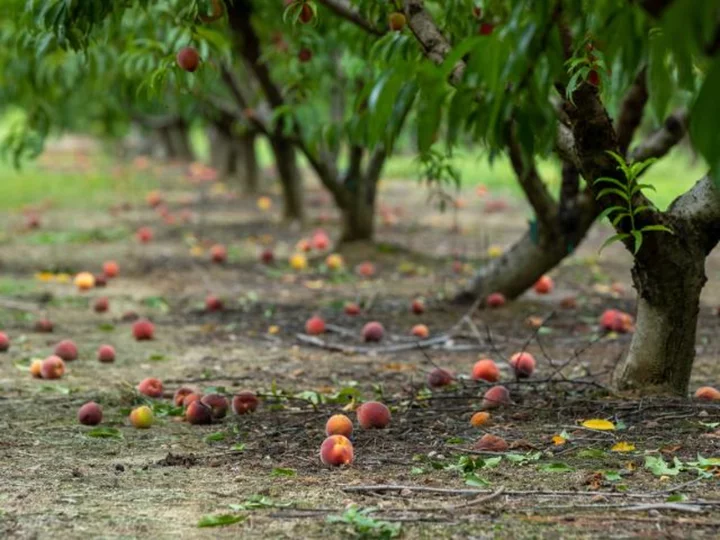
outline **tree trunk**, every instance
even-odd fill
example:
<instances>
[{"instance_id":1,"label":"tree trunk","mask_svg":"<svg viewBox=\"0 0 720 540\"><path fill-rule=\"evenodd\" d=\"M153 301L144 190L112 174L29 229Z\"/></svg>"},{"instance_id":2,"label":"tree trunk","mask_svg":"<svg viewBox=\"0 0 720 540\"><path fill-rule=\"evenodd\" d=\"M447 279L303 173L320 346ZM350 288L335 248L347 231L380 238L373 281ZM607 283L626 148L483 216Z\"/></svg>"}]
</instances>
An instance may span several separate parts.
<instances>
[{"instance_id":1,"label":"tree trunk","mask_svg":"<svg viewBox=\"0 0 720 540\"><path fill-rule=\"evenodd\" d=\"M374 222L375 214L374 201L368 204L366 201L354 200L346 208L340 207L342 215L342 233L340 239L340 244L346 244L356 242L372 242L374 235Z\"/></svg>"},{"instance_id":2,"label":"tree trunk","mask_svg":"<svg viewBox=\"0 0 720 540\"><path fill-rule=\"evenodd\" d=\"M167 130L172 150L172 159L189 162L194 161L194 154L191 147L189 137L189 128L187 124L184 120L179 120Z\"/></svg>"},{"instance_id":3,"label":"tree trunk","mask_svg":"<svg viewBox=\"0 0 720 540\"><path fill-rule=\"evenodd\" d=\"M235 175L237 171L237 160L238 158L237 151L234 147L234 142L223 130L212 126L209 130L210 147L211 153L210 158L211 166L217 170L220 179L225 180Z\"/></svg>"},{"instance_id":4,"label":"tree trunk","mask_svg":"<svg viewBox=\"0 0 720 540\"><path fill-rule=\"evenodd\" d=\"M274 154L275 161L283 191L284 199L283 217L287 221L304 221L304 214L302 190L302 179L300 171L297 164L296 153L293 144L286 139L277 136L270 139Z\"/></svg>"},{"instance_id":5,"label":"tree trunk","mask_svg":"<svg viewBox=\"0 0 720 540\"><path fill-rule=\"evenodd\" d=\"M238 140L238 156L241 164L239 173L243 182L244 192L247 194L256 194L259 190L259 173L255 141L256 135L248 132L240 136Z\"/></svg>"}]
</instances>

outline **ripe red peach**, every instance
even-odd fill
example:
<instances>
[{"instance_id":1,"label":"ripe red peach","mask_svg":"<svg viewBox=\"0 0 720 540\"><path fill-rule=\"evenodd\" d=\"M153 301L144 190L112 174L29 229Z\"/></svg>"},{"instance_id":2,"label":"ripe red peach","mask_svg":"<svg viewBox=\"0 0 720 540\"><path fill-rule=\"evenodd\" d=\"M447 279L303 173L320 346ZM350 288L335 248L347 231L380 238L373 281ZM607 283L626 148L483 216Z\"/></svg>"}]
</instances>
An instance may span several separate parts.
<instances>
[{"instance_id":1,"label":"ripe red peach","mask_svg":"<svg viewBox=\"0 0 720 540\"><path fill-rule=\"evenodd\" d=\"M447 370L441 368L435 367L428 375L427 380L429 388L439 388L450 385L453 381L453 377L451 373Z\"/></svg>"},{"instance_id":2,"label":"ripe red peach","mask_svg":"<svg viewBox=\"0 0 720 540\"><path fill-rule=\"evenodd\" d=\"M702 401L720 401L720 391L712 387L706 386L697 389L694 395L695 398Z\"/></svg>"},{"instance_id":3,"label":"ripe red peach","mask_svg":"<svg viewBox=\"0 0 720 540\"><path fill-rule=\"evenodd\" d=\"M80 272L75 276L74 281L75 285L79 291L86 291L93 288L95 285L95 279L94 275L88 272Z\"/></svg>"},{"instance_id":4,"label":"ripe red peach","mask_svg":"<svg viewBox=\"0 0 720 540\"><path fill-rule=\"evenodd\" d=\"M137 389L140 393L149 397L154 398L158 398L162 397L163 393L163 384L159 379L150 377L143 380L138 384Z\"/></svg>"},{"instance_id":5,"label":"ripe red peach","mask_svg":"<svg viewBox=\"0 0 720 540\"><path fill-rule=\"evenodd\" d=\"M190 424L197 425L204 425L212 423L212 412L211 408L200 401L193 401L187 408L185 412L185 417Z\"/></svg>"},{"instance_id":6,"label":"ripe red peach","mask_svg":"<svg viewBox=\"0 0 720 540\"><path fill-rule=\"evenodd\" d=\"M483 380L489 382L497 382L500 377L500 372L495 362L491 359L483 358L476 362L473 367L471 376L473 380Z\"/></svg>"},{"instance_id":7,"label":"ripe red peach","mask_svg":"<svg viewBox=\"0 0 720 540\"><path fill-rule=\"evenodd\" d=\"M226 416L229 405L227 398L219 394L209 394L202 397L200 401L201 403L210 408L213 419L221 419Z\"/></svg>"},{"instance_id":8,"label":"ripe red peach","mask_svg":"<svg viewBox=\"0 0 720 540\"><path fill-rule=\"evenodd\" d=\"M616 309L609 309L602 313L600 320L600 325L606 330L621 333L626 333L632 331L633 327L633 318L628 314Z\"/></svg>"},{"instance_id":9,"label":"ripe red peach","mask_svg":"<svg viewBox=\"0 0 720 540\"><path fill-rule=\"evenodd\" d=\"M151 228L147 227L140 227L136 232L136 236L137 240L141 243L149 243L153 237L153 233Z\"/></svg>"},{"instance_id":10,"label":"ripe red peach","mask_svg":"<svg viewBox=\"0 0 720 540\"><path fill-rule=\"evenodd\" d=\"M177 407L181 407L184 403L184 399L189 395L193 393L192 389L185 387L181 387L174 393L173 400L173 404Z\"/></svg>"},{"instance_id":11,"label":"ripe red peach","mask_svg":"<svg viewBox=\"0 0 720 540\"><path fill-rule=\"evenodd\" d=\"M374 276L376 272L375 266L372 262L366 261L356 266L356 270L359 275L364 278L370 278Z\"/></svg>"},{"instance_id":12,"label":"ripe red peach","mask_svg":"<svg viewBox=\"0 0 720 540\"><path fill-rule=\"evenodd\" d=\"M234 413L238 415L242 415L250 412L254 412L258 408L259 401L255 393L248 391L242 391L234 396L232 402L232 408Z\"/></svg>"},{"instance_id":13,"label":"ripe red peach","mask_svg":"<svg viewBox=\"0 0 720 540\"><path fill-rule=\"evenodd\" d=\"M97 313L103 313L109 310L109 301L107 297L100 297L95 300L94 307L94 311Z\"/></svg>"},{"instance_id":14,"label":"ripe red peach","mask_svg":"<svg viewBox=\"0 0 720 540\"><path fill-rule=\"evenodd\" d=\"M551 292L554 287L553 279L546 275L542 275L534 285L534 289L537 294L547 294Z\"/></svg>"},{"instance_id":15,"label":"ripe red peach","mask_svg":"<svg viewBox=\"0 0 720 540\"><path fill-rule=\"evenodd\" d=\"M487 36L492 34L494 29L494 25L489 23L481 23L478 31L480 35Z\"/></svg>"},{"instance_id":16,"label":"ripe red peach","mask_svg":"<svg viewBox=\"0 0 720 540\"><path fill-rule=\"evenodd\" d=\"M154 327L153 323L146 319L142 319L135 322L132 327L132 332L134 337L137 341L152 340L154 335Z\"/></svg>"},{"instance_id":17,"label":"ripe red peach","mask_svg":"<svg viewBox=\"0 0 720 540\"><path fill-rule=\"evenodd\" d=\"M336 435L342 435L348 438L350 438L353 432L353 424L349 417L342 414L337 414L330 417L327 422L325 432L327 436Z\"/></svg>"},{"instance_id":18,"label":"ripe red peach","mask_svg":"<svg viewBox=\"0 0 720 540\"><path fill-rule=\"evenodd\" d=\"M505 296L502 293L496 292L489 295L486 300L486 305L490 308L498 308L504 306L506 302Z\"/></svg>"},{"instance_id":19,"label":"ripe red peach","mask_svg":"<svg viewBox=\"0 0 720 540\"><path fill-rule=\"evenodd\" d=\"M311 241L312 246L315 250L322 251L326 250L330 245L330 239L326 232L322 230L317 230L313 235Z\"/></svg>"},{"instance_id":20,"label":"ripe red peach","mask_svg":"<svg viewBox=\"0 0 720 540\"><path fill-rule=\"evenodd\" d=\"M192 73L198 69L200 62L200 56L197 50L192 47L182 47L176 55L176 61L178 66L185 71Z\"/></svg>"},{"instance_id":21,"label":"ripe red peach","mask_svg":"<svg viewBox=\"0 0 720 540\"><path fill-rule=\"evenodd\" d=\"M387 406L379 402L371 401L362 404L357 410L357 419L360 426L364 429L381 429L385 428L389 425L391 418L391 413Z\"/></svg>"},{"instance_id":22,"label":"ripe red peach","mask_svg":"<svg viewBox=\"0 0 720 540\"><path fill-rule=\"evenodd\" d=\"M355 316L359 314L361 310L359 305L357 303L351 302L346 302L344 306L344 310L345 314L352 316Z\"/></svg>"},{"instance_id":23,"label":"ripe red peach","mask_svg":"<svg viewBox=\"0 0 720 540\"><path fill-rule=\"evenodd\" d=\"M53 332L54 325L49 319L40 319L36 321L34 327L36 332L49 333Z\"/></svg>"},{"instance_id":24,"label":"ripe red peach","mask_svg":"<svg viewBox=\"0 0 720 540\"><path fill-rule=\"evenodd\" d=\"M305 332L310 335L319 335L324 333L326 329L325 321L319 316L315 315L306 321L305 326Z\"/></svg>"},{"instance_id":25,"label":"ripe red peach","mask_svg":"<svg viewBox=\"0 0 720 540\"><path fill-rule=\"evenodd\" d=\"M9 338L6 333L0 332L0 352L6 352L10 347L10 342Z\"/></svg>"},{"instance_id":26,"label":"ripe red peach","mask_svg":"<svg viewBox=\"0 0 720 540\"><path fill-rule=\"evenodd\" d=\"M119 274L119 264L115 261L111 260L103 263L103 272L107 278L116 278Z\"/></svg>"},{"instance_id":27,"label":"ripe red peach","mask_svg":"<svg viewBox=\"0 0 720 540\"><path fill-rule=\"evenodd\" d=\"M491 417L490 413L482 411L483 412L476 412L471 418L470 422L473 427L480 427L489 423Z\"/></svg>"},{"instance_id":28,"label":"ripe red peach","mask_svg":"<svg viewBox=\"0 0 720 540\"><path fill-rule=\"evenodd\" d=\"M320 458L323 464L333 466L350 465L354 458L353 446L350 440L346 437L342 435L331 435L325 439L321 445L320 452Z\"/></svg>"},{"instance_id":29,"label":"ripe red peach","mask_svg":"<svg viewBox=\"0 0 720 540\"><path fill-rule=\"evenodd\" d=\"M536 362L532 354L525 352L519 352L511 355L509 362L514 371L517 378L529 378L535 370Z\"/></svg>"},{"instance_id":30,"label":"ripe red peach","mask_svg":"<svg viewBox=\"0 0 720 540\"><path fill-rule=\"evenodd\" d=\"M224 245L217 244L210 247L210 255L212 262L220 264L226 262L227 258L227 250Z\"/></svg>"},{"instance_id":31,"label":"ripe red peach","mask_svg":"<svg viewBox=\"0 0 720 540\"><path fill-rule=\"evenodd\" d=\"M42 369L43 361L39 359L33 359L30 365L29 370L31 374L34 378L42 378Z\"/></svg>"},{"instance_id":32,"label":"ripe red peach","mask_svg":"<svg viewBox=\"0 0 720 540\"><path fill-rule=\"evenodd\" d=\"M91 402L86 403L79 408L77 415L78 420L80 424L94 426L100 424L103 416L101 407L96 403L91 401Z\"/></svg>"},{"instance_id":33,"label":"ripe red peach","mask_svg":"<svg viewBox=\"0 0 720 540\"><path fill-rule=\"evenodd\" d=\"M416 299L412 301L411 306L411 312L417 315L423 314L425 311L425 305L422 299Z\"/></svg>"},{"instance_id":34,"label":"ripe red peach","mask_svg":"<svg viewBox=\"0 0 720 540\"><path fill-rule=\"evenodd\" d=\"M381 323L376 321L372 321L365 324L362 330L362 336L365 342L377 342L381 341L384 335L384 328Z\"/></svg>"},{"instance_id":35,"label":"ripe red peach","mask_svg":"<svg viewBox=\"0 0 720 540\"><path fill-rule=\"evenodd\" d=\"M58 379L62 377L65 371L65 365L63 360L58 356L52 355L43 360L41 368L41 375L43 379Z\"/></svg>"},{"instance_id":36,"label":"ripe red peach","mask_svg":"<svg viewBox=\"0 0 720 540\"><path fill-rule=\"evenodd\" d=\"M217 297L213 295L207 295L205 302L206 309L208 312L212 312L223 311L224 307L223 301Z\"/></svg>"},{"instance_id":37,"label":"ripe red peach","mask_svg":"<svg viewBox=\"0 0 720 540\"><path fill-rule=\"evenodd\" d=\"M101 345L98 350L97 355L99 362L104 363L111 363L115 361L116 355L114 348L110 345Z\"/></svg>"},{"instance_id":38,"label":"ripe red peach","mask_svg":"<svg viewBox=\"0 0 720 540\"><path fill-rule=\"evenodd\" d=\"M427 326L423 324L417 324L412 327L411 331L411 335L418 338L423 339L428 338L430 332Z\"/></svg>"},{"instance_id":39,"label":"ripe red peach","mask_svg":"<svg viewBox=\"0 0 720 540\"><path fill-rule=\"evenodd\" d=\"M203 395L201 392L191 392L185 396L182 402L182 406L186 408L191 404L202 399Z\"/></svg>"},{"instance_id":40,"label":"ripe red peach","mask_svg":"<svg viewBox=\"0 0 720 540\"><path fill-rule=\"evenodd\" d=\"M306 3L303 3L299 16L299 21L304 24L308 24L312 21L314 17L314 13L310 5Z\"/></svg>"},{"instance_id":41,"label":"ripe red peach","mask_svg":"<svg viewBox=\"0 0 720 540\"><path fill-rule=\"evenodd\" d=\"M484 409L491 409L500 407L501 405L510 403L510 395L508 389L500 384L487 390L483 396L482 407Z\"/></svg>"},{"instance_id":42,"label":"ripe red peach","mask_svg":"<svg viewBox=\"0 0 720 540\"><path fill-rule=\"evenodd\" d=\"M146 429L150 428L154 420L154 416L151 408L145 405L143 405L132 410L129 416L130 421L133 426L138 429Z\"/></svg>"},{"instance_id":43,"label":"ripe red peach","mask_svg":"<svg viewBox=\"0 0 720 540\"><path fill-rule=\"evenodd\" d=\"M54 350L54 354L58 357L60 357L63 361L67 362L76 360L78 356L78 350L76 344L71 340L61 340L56 346Z\"/></svg>"}]
</instances>

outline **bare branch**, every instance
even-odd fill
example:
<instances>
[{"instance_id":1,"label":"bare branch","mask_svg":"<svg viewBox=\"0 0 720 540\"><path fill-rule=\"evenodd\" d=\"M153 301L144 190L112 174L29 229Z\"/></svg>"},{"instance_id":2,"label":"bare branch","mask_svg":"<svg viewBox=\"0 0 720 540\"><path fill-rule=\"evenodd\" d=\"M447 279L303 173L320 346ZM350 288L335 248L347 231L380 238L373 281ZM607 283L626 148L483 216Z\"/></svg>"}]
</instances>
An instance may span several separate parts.
<instances>
[{"instance_id":1,"label":"bare branch","mask_svg":"<svg viewBox=\"0 0 720 540\"><path fill-rule=\"evenodd\" d=\"M618 144L621 155L626 156L634 135L642 120L644 109L649 97L647 86L647 70L644 66L637 75L622 102L616 124L616 130L618 137Z\"/></svg>"},{"instance_id":2,"label":"bare branch","mask_svg":"<svg viewBox=\"0 0 720 540\"><path fill-rule=\"evenodd\" d=\"M350 3L345 0L317 0L318 3L325 6L340 17L354 24L365 31L376 36L381 36L387 33L387 30L381 30L362 17L362 16Z\"/></svg>"},{"instance_id":3,"label":"bare branch","mask_svg":"<svg viewBox=\"0 0 720 540\"><path fill-rule=\"evenodd\" d=\"M662 128L653 133L640 143L630 154L631 161L637 162L641 162L653 157L658 158L664 156L676 145L683 139L687 132L689 116L686 110L679 110L670 115L666 120Z\"/></svg>"}]
</instances>

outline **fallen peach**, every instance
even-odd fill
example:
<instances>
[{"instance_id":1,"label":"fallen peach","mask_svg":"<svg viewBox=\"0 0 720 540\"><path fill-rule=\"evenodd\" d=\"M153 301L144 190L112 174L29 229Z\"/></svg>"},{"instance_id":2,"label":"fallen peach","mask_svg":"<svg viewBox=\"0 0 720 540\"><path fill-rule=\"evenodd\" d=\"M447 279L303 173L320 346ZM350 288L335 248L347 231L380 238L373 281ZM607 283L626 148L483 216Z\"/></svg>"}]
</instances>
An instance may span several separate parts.
<instances>
[{"instance_id":1,"label":"fallen peach","mask_svg":"<svg viewBox=\"0 0 720 540\"><path fill-rule=\"evenodd\" d=\"M105 275L103 274L95 274L94 277L95 282L95 286L99 288L106 287L107 285L107 279Z\"/></svg>"},{"instance_id":2,"label":"fallen peach","mask_svg":"<svg viewBox=\"0 0 720 540\"><path fill-rule=\"evenodd\" d=\"M152 340L154 335L154 327L153 323L146 319L142 319L135 322L132 327L132 332L134 337L137 341Z\"/></svg>"},{"instance_id":3,"label":"fallen peach","mask_svg":"<svg viewBox=\"0 0 720 540\"><path fill-rule=\"evenodd\" d=\"M200 402L210 408L213 419L220 419L226 416L229 405L227 398L219 394L209 394L204 396L203 396Z\"/></svg>"},{"instance_id":4,"label":"fallen peach","mask_svg":"<svg viewBox=\"0 0 720 540\"><path fill-rule=\"evenodd\" d=\"M154 190L147 193L146 197L146 201L150 207L155 208L159 206L163 201L163 197L160 191Z\"/></svg>"},{"instance_id":5,"label":"fallen peach","mask_svg":"<svg viewBox=\"0 0 720 540\"><path fill-rule=\"evenodd\" d=\"M553 279L546 275L542 275L534 285L534 289L536 293L541 294L547 294L551 292L554 287Z\"/></svg>"},{"instance_id":6,"label":"fallen peach","mask_svg":"<svg viewBox=\"0 0 720 540\"><path fill-rule=\"evenodd\" d=\"M115 361L116 355L115 351L113 347L109 345L103 345L98 348L97 356L98 360L102 363L111 363Z\"/></svg>"},{"instance_id":7,"label":"fallen peach","mask_svg":"<svg viewBox=\"0 0 720 540\"><path fill-rule=\"evenodd\" d=\"M573 296L568 296L563 298L562 298L560 302L560 306L565 309L573 309L577 308L577 299Z\"/></svg>"},{"instance_id":8,"label":"fallen peach","mask_svg":"<svg viewBox=\"0 0 720 540\"><path fill-rule=\"evenodd\" d=\"M473 380L483 380L489 382L497 382L500 377L500 372L495 362L491 359L483 358L476 362L473 367L471 376Z\"/></svg>"},{"instance_id":9,"label":"fallen peach","mask_svg":"<svg viewBox=\"0 0 720 540\"><path fill-rule=\"evenodd\" d=\"M377 342L381 341L384 335L384 328L381 323L376 321L372 321L365 324L362 330L362 336L364 341L369 342Z\"/></svg>"},{"instance_id":10,"label":"fallen peach","mask_svg":"<svg viewBox=\"0 0 720 540\"><path fill-rule=\"evenodd\" d=\"M320 452L320 458L323 464L333 466L338 466L351 464L354 458L353 446L349 439L342 435L331 435L325 439L321 445Z\"/></svg>"},{"instance_id":11,"label":"fallen peach","mask_svg":"<svg viewBox=\"0 0 720 540\"><path fill-rule=\"evenodd\" d=\"M225 308L222 300L217 297L213 295L208 295L205 301L206 311L210 312L214 312L221 311Z\"/></svg>"},{"instance_id":12,"label":"fallen peach","mask_svg":"<svg viewBox=\"0 0 720 540\"><path fill-rule=\"evenodd\" d=\"M95 278L92 273L86 272L81 272L75 276L74 281L75 286L81 291L85 291L91 289L95 286Z\"/></svg>"},{"instance_id":13,"label":"fallen peach","mask_svg":"<svg viewBox=\"0 0 720 540\"><path fill-rule=\"evenodd\" d=\"M255 393L248 391L242 391L234 396L232 402L232 409L235 414L240 415L255 411L258 407L259 401Z\"/></svg>"},{"instance_id":14,"label":"fallen peach","mask_svg":"<svg viewBox=\"0 0 720 540\"><path fill-rule=\"evenodd\" d=\"M297 242L296 246L296 250L300 251L301 252L309 252L312 250L312 246L310 242L306 239L302 239Z\"/></svg>"},{"instance_id":15,"label":"fallen peach","mask_svg":"<svg viewBox=\"0 0 720 540\"><path fill-rule=\"evenodd\" d=\"M345 314L352 316L355 316L359 314L361 310L360 311L360 307L357 303L351 302L347 302L344 306L344 310Z\"/></svg>"},{"instance_id":16,"label":"fallen peach","mask_svg":"<svg viewBox=\"0 0 720 540\"><path fill-rule=\"evenodd\" d=\"M600 325L606 330L621 333L626 333L632 331L633 327L633 318L628 314L619 310L613 309L609 309L602 313L600 320Z\"/></svg>"},{"instance_id":17,"label":"fallen peach","mask_svg":"<svg viewBox=\"0 0 720 540\"><path fill-rule=\"evenodd\" d=\"M146 429L150 428L154 420L154 416L151 408L147 406L143 405L132 410L129 416L130 422L135 428L142 429Z\"/></svg>"},{"instance_id":18,"label":"fallen peach","mask_svg":"<svg viewBox=\"0 0 720 540\"><path fill-rule=\"evenodd\" d=\"M420 299L416 299L412 301L411 306L411 312L417 315L419 315L425 312L425 306L424 302Z\"/></svg>"},{"instance_id":19,"label":"fallen peach","mask_svg":"<svg viewBox=\"0 0 720 540\"><path fill-rule=\"evenodd\" d=\"M504 452L508 450L509 446L505 440L500 437L486 433L473 445L474 449L478 450L494 452Z\"/></svg>"},{"instance_id":20,"label":"fallen peach","mask_svg":"<svg viewBox=\"0 0 720 540\"><path fill-rule=\"evenodd\" d=\"M140 227L136 232L136 236L137 240L141 243L149 243L153 237L153 233L151 228L147 227Z\"/></svg>"},{"instance_id":21,"label":"fallen peach","mask_svg":"<svg viewBox=\"0 0 720 540\"><path fill-rule=\"evenodd\" d=\"M305 326L305 332L310 335L319 335L324 333L326 329L325 321L319 316L315 315L306 321Z\"/></svg>"},{"instance_id":22,"label":"fallen peach","mask_svg":"<svg viewBox=\"0 0 720 540\"><path fill-rule=\"evenodd\" d=\"M527 378L531 376L535 369L536 363L533 355L527 352L519 352L511 355L509 362L514 371L517 378Z\"/></svg>"},{"instance_id":23,"label":"fallen peach","mask_svg":"<svg viewBox=\"0 0 720 540\"><path fill-rule=\"evenodd\" d=\"M45 333L49 333L53 332L54 325L50 320L46 319L40 319L36 321L34 327L35 331Z\"/></svg>"},{"instance_id":24,"label":"fallen peach","mask_svg":"<svg viewBox=\"0 0 720 540\"><path fill-rule=\"evenodd\" d=\"M353 432L353 424L349 417L342 414L337 414L330 417L327 422L325 431L327 436L336 435L342 435L349 438Z\"/></svg>"},{"instance_id":25,"label":"fallen peach","mask_svg":"<svg viewBox=\"0 0 720 540\"><path fill-rule=\"evenodd\" d=\"M502 385L498 385L491 388L486 391L483 397L482 406L483 409L491 409L500 407L501 405L510 403L510 395L508 389Z\"/></svg>"},{"instance_id":26,"label":"fallen peach","mask_svg":"<svg viewBox=\"0 0 720 540\"><path fill-rule=\"evenodd\" d=\"M706 386L697 389L694 395L695 398L702 401L720 401L720 391L712 387Z\"/></svg>"},{"instance_id":27,"label":"fallen peach","mask_svg":"<svg viewBox=\"0 0 720 540\"><path fill-rule=\"evenodd\" d=\"M43 361L39 359L33 359L30 365L29 370L32 376L36 378L42 378L42 369Z\"/></svg>"},{"instance_id":28,"label":"fallen peach","mask_svg":"<svg viewBox=\"0 0 720 540\"><path fill-rule=\"evenodd\" d=\"M103 272L107 278L114 278L118 276L119 272L119 266L117 262L110 260L112 261L107 261L103 263Z\"/></svg>"},{"instance_id":29,"label":"fallen peach","mask_svg":"<svg viewBox=\"0 0 720 540\"><path fill-rule=\"evenodd\" d=\"M6 333L0 332L0 352L6 352L10 347L10 342L9 338Z\"/></svg>"},{"instance_id":30,"label":"fallen peach","mask_svg":"<svg viewBox=\"0 0 720 540\"><path fill-rule=\"evenodd\" d=\"M344 265L344 261L342 256L338 254L331 254L326 257L325 263L328 269L332 271L337 271L342 269Z\"/></svg>"},{"instance_id":31,"label":"fallen peach","mask_svg":"<svg viewBox=\"0 0 720 540\"><path fill-rule=\"evenodd\" d=\"M201 392L190 392L192 393L186 395L183 400L182 403L183 407L187 408L188 407L193 403L202 399L203 395Z\"/></svg>"},{"instance_id":32,"label":"fallen peach","mask_svg":"<svg viewBox=\"0 0 720 540\"><path fill-rule=\"evenodd\" d=\"M266 248L261 252L260 259L262 263L269 265L273 263L275 258L274 257L274 253L272 249L270 248Z\"/></svg>"},{"instance_id":33,"label":"fallen peach","mask_svg":"<svg viewBox=\"0 0 720 540\"><path fill-rule=\"evenodd\" d=\"M185 412L185 417L190 424L197 425L204 425L212 423L212 409L200 401L193 401L187 408Z\"/></svg>"},{"instance_id":34,"label":"fallen peach","mask_svg":"<svg viewBox=\"0 0 720 540\"><path fill-rule=\"evenodd\" d=\"M81 406L78 411L77 416L79 423L86 425L98 425L102 420L103 415L101 407L96 403L91 401Z\"/></svg>"},{"instance_id":35,"label":"fallen peach","mask_svg":"<svg viewBox=\"0 0 720 540\"><path fill-rule=\"evenodd\" d=\"M429 334L429 330L427 326L423 324L418 324L413 326L411 330L411 335L419 338L424 339L428 338Z\"/></svg>"},{"instance_id":36,"label":"fallen peach","mask_svg":"<svg viewBox=\"0 0 720 540\"><path fill-rule=\"evenodd\" d=\"M489 295L486 300L486 305L491 308L498 308L504 306L506 302L505 296L502 293L496 292Z\"/></svg>"},{"instance_id":37,"label":"fallen peach","mask_svg":"<svg viewBox=\"0 0 720 540\"><path fill-rule=\"evenodd\" d=\"M226 262L227 258L227 252L226 247L220 244L215 244L210 249L210 253L211 261L218 264Z\"/></svg>"},{"instance_id":38,"label":"fallen peach","mask_svg":"<svg viewBox=\"0 0 720 540\"><path fill-rule=\"evenodd\" d=\"M65 365L63 360L58 356L52 355L43 360L41 368L41 375L43 379L58 379L62 377L65 371Z\"/></svg>"},{"instance_id":39,"label":"fallen peach","mask_svg":"<svg viewBox=\"0 0 720 540\"><path fill-rule=\"evenodd\" d=\"M447 370L441 368L435 367L428 375L427 380L429 388L439 388L450 385L453 381L453 377L451 373Z\"/></svg>"},{"instance_id":40,"label":"fallen peach","mask_svg":"<svg viewBox=\"0 0 720 540\"><path fill-rule=\"evenodd\" d=\"M156 398L162 397L163 393L163 384L159 379L150 377L143 380L138 384L137 389L140 393L149 397Z\"/></svg>"},{"instance_id":41,"label":"fallen peach","mask_svg":"<svg viewBox=\"0 0 720 540\"><path fill-rule=\"evenodd\" d=\"M490 413L482 411L484 412L478 412L474 414L471 418L470 422L473 427L480 427L489 423L491 418Z\"/></svg>"},{"instance_id":42,"label":"fallen peach","mask_svg":"<svg viewBox=\"0 0 720 540\"><path fill-rule=\"evenodd\" d=\"M391 413L387 406L379 402L371 401L362 404L357 410L357 419L360 426L364 429L383 429L389 425L391 418Z\"/></svg>"},{"instance_id":43,"label":"fallen peach","mask_svg":"<svg viewBox=\"0 0 720 540\"><path fill-rule=\"evenodd\" d=\"M64 340L59 342L56 346L54 350L54 354L62 359L62 360L67 362L76 360L78 356L78 350L76 344L71 340Z\"/></svg>"},{"instance_id":44,"label":"fallen peach","mask_svg":"<svg viewBox=\"0 0 720 540\"><path fill-rule=\"evenodd\" d=\"M109 301L107 297L101 297L96 299L94 305L94 312L101 313L106 312L109 308Z\"/></svg>"},{"instance_id":45,"label":"fallen peach","mask_svg":"<svg viewBox=\"0 0 720 540\"><path fill-rule=\"evenodd\" d=\"M365 261L357 266L356 269L357 273L362 277L367 278L373 277L376 271L374 264L368 261Z\"/></svg>"},{"instance_id":46,"label":"fallen peach","mask_svg":"<svg viewBox=\"0 0 720 540\"><path fill-rule=\"evenodd\" d=\"M321 230L317 230L313 235L311 240L312 246L315 250L322 251L326 250L330 244L330 239L328 234Z\"/></svg>"},{"instance_id":47,"label":"fallen peach","mask_svg":"<svg viewBox=\"0 0 720 540\"><path fill-rule=\"evenodd\" d=\"M289 264L292 269L297 271L301 271L306 269L308 265L307 258L301 253L296 253L291 256L289 260Z\"/></svg>"},{"instance_id":48,"label":"fallen peach","mask_svg":"<svg viewBox=\"0 0 720 540\"><path fill-rule=\"evenodd\" d=\"M186 387L182 387L175 391L173 398L173 402L176 407L181 407L184 403L184 399L189 395L193 393L192 389Z\"/></svg>"}]
</instances>

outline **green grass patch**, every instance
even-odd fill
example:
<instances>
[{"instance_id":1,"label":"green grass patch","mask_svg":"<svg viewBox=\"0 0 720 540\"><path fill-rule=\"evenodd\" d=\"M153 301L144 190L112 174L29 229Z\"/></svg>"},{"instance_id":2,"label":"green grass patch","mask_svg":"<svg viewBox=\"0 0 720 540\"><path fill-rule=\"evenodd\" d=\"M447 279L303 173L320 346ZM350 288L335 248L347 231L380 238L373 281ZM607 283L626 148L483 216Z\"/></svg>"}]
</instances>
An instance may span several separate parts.
<instances>
[{"instance_id":1,"label":"green grass patch","mask_svg":"<svg viewBox=\"0 0 720 540\"><path fill-rule=\"evenodd\" d=\"M85 244L120 241L130 237L130 232L125 228L117 227L115 228L100 228L85 230L63 231L55 231L49 230L41 231L25 237L23 242L32 245L53 245L76 244Z\"/></svg>"}]
</instances>

